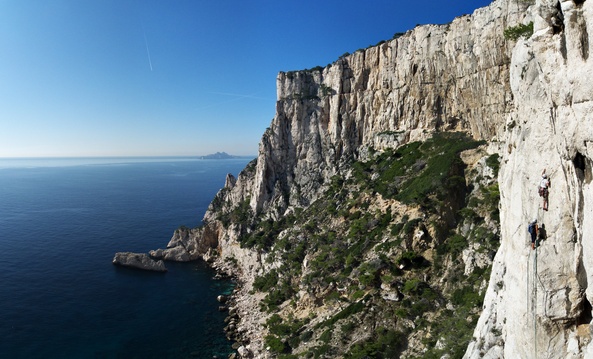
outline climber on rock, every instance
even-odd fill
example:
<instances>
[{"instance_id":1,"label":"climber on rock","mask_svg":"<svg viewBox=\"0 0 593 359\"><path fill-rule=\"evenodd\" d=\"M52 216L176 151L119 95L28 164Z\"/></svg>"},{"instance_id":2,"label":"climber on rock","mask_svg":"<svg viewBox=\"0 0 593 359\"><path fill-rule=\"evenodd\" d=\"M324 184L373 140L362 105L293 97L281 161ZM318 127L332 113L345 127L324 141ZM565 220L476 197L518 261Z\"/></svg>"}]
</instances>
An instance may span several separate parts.
<instances>
[{"instance_id":1,"label":"climber on rock","mask_svg":"<svg viewBox=\"0 0 593 359\"><path fill-rule=\"evenodd\" d=\"M542 223L537 226L537 237L536 246L540 247L539 246L547 237L547 235L544 222Z\"/></svg>"},{"instance_id":2,"label":"climber on rock","mask_svg":"<svg viewBox=\"0 0 593 359\"><path fill-rule=\"evenodd\" d=\"M543 210L547 211L548 209L548 202L549 188L551 185L550 180L546 173L545 174L546 170L545 168L542 173L542 177L538 188L538 192L541 198L542 196L543 198Z\"/></svg>"},{"instance_id":3,"label":"climber on rock","mask_svg":"<svg viewBox=\"0 0 593 359\"><path fill-rule=\"evenodd\" d=\"M532 249L535 249L535 246L538 234L538 228L537 219L533 219L533 221L528 224L528 232L530 233L531 237L531 245Z\"/></svg>"}]
</instances>

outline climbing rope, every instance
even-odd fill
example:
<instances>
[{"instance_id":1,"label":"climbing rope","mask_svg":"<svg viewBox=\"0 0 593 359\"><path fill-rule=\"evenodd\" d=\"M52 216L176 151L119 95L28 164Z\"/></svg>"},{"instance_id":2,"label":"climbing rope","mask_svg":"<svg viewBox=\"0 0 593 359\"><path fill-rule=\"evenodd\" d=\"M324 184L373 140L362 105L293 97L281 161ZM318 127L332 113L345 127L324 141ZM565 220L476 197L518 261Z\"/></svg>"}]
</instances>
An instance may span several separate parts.
<instances>
[{"instance_id":1,"label":"climbing rope","mask_svg":"<svg viewBox=\"0 0 593 359\"><path fill-rule=\"evenodd\" d=\"M533 335L534 350L533 357L537 359L537 280L539 276L537 272L537 255L539 234L536 237L533 250L529 250L529 253L527 257L527 263L526 267L527 271L526 280L526 313L532 312L533 330L534 334ZM536 219L538 224L542 223L543 215L542 208L538 205L537 215ZM531 272L529 266L532 251L534 253L533 260L533 269ZM530 286L530 277L533 276L533 278ZM529 307L531 302L531 308Z\"/></svg>"},{"instance_id":2,"label":"climbing rope","mask_svg":"<svg viewBox=\"0 0 593 359\"><path fill-rule=\"evenodd\" d=\"M546 306L548 293L538 273L537 266L537 259L540 237L539 230L536 236L534 247L533 266L533 272L532 285L530 286L529 262L531 257L531 250L527 258L527 279L526 290L528 298L531 290L532 294L531 299L531 307L533 324L534 338L533 342L534 344L534 352L533 357L537 359L538 358L537 341L537 290L538 282L542 287L545 295L544 298L544 315L547 315L547 310ZM539 226L544 225L545 221L545 212L541 206L538 198L537 215L536 219ZM529 311L529 299L526 300L527 308L527 314ZM550 176L556 172L556 170L548 176Z\"/></svg>"},{"instance_id":3,"label":"climbing rope","mask_svg":"<svg viewBox=\"0 0 593 359\"><path fill-rule=\"evenodd\" d=\"M532 250L531 252L530 250L527 258L526 269L527 273L526 278L527 283L526 284L526 297L525 295L526 301L526 313L530 313L530 302L529 298L533 298L530 295L530 284L529 286L530 278L530 265L529 267L531 255Z\"/></svg>"},{"instance_id":4,"label":"climbing rope","mask_svg":"<svg viewBox=\"0 0 593 359\"><path fill-rule=\"evenodd\" d=\"M545 295L544 300L544 307L545 315L547 315L546 305L547 299L548 294L542 281L539 275L537 267L538 262L537 258L538 254L538 250L540 238L539 231L538 232L535 243L534 253L533 268L533 281L532 279L533 286L532 309L533 316L534 338L534 358L538 359L537 342L537 292L538 282L542 286ZM545 225L545 212L542 207L538 206L538 213L537 217L538 225ZM530 256L529 254L528 259L529 261ZM528 280L528 286L529 284L529 279Z\"/></svg>"},{"instance_id":5,"label":"climbing rope","mask_svg":"<svg viewBox=\"0 0 593 359\"><path fill-rule=\"evenodd\" d=\"M538 276L537 271L537 253L538 249L537 242L537 237L536 239L536 243L534 252L534 278L533 282L534 290L534 297L533 314L534 336L534 358L536 359L538 358L537 353L537 297L537 284L535 280L535 277Z\"/></svg>"}]
</instances>

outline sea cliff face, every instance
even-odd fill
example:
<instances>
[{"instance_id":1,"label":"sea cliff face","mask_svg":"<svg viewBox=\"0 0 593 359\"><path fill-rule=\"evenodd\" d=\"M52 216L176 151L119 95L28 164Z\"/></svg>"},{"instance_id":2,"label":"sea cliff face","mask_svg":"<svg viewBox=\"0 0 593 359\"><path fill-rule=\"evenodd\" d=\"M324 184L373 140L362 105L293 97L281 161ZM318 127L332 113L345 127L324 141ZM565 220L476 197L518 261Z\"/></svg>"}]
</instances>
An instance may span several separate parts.
<instances>
[{"instance_id":1,"label":"sea cliff face","mask_svg":"<svg viewBox=\"0 0 593 359\"><path fill-rule=\"evenodd\" d=\"M327 67L278 74L276 115L261 139L258 156L237 178L231 176L210 205L201 228L177 232L167 251L174 253L184 247L188 258L202 257L221 270L237 276L241 282L234 305L240 321L236 324L245 356L265 357L290 349L311 353L320 349L307 343L317 340L331 347L338 338L315 337L316 330L344 319L324 298L334 296L347 300L357 313L379 312L408 296L412 305L422 300L412 283L412 272L397 272L403 253L416 252L433 267L413 267L430 293L437 293L433 303L444 310L415 317L395 309L394 321L376 329L378 341L394 332L402 346L392 350L400 356L420 356L431 351L446 354L445 340L432 329L441 315L459 312L461 287L444 283L456 266L462 265L465 278L475 280L475 291L485 293L484 306L475 305L470 314L481 315L464 357L470 358L583 357L593 354L590 332L592 289L588 288L593 260L593 247L588 240L593 229L592 166L593 65L589 58L593 17L591 1L526 1L496 0L490 5L445 25L422 25L396 38L341 58ZM462 130L481 143L481 149L463 153L464 165L457 161L450 168L449 175L465 179L456 194L449 185L446 197L429 191L425 197L438 202L408 202L404 194L412 172L421 173L431 166L419 160L405 173L389 179L397 188L390 192L353 182L362 167L367 168L367 183L378 183L381 171L371 174L379 165L363 165L388 158L391 164L405 157L417 140L437 146L433 135ZM299 243L313 243L316 231L356 248L352 227L342 227L373 209L376 216L389 214L390 232L383 232L353 264L358 272L342 271L332 283L301 284L322 252L317 244L294 258L283 254L297 250ZM274 348L272 320L289 319L300 324L298 340ZM342 217L329 218L316 212L318 223L314 229L302 218L332 193ZM276 274L275 285L292 287L292 296L274 303L260 290L268 273ZM535 251L530 248L526 223L535 217L546 226L547 236ZM542 211L536 188L544 167L552 180L549 211ZM505 29L533 21L534 32L514 41L503 37ZM500 192L498 211L470 208L472 195L486 202L489 193L497 199ZM343 335L342 349L356 354L357 342L372 340L362 334ZM496 154L500 159L497 187L487 178L495 173L484 162ZM363 263L377 263L374 281L361 281ZM500 234L500 246L489 254L486 232ZM356 295L341 287L355 283L362 292L364 310L357 305ZM468 247L444 254L439 248L452 248L453 237ZM360 201L361 208L348 207L341 213L341 192L351 204ZM380 244L401 241L401 246L382 253ZM417 218L408 234L394 230ZM367 237L384 217L366 223ZM289 257L300 269L287 276ZM419 317L428 322L428 328L417 328L414 323ZM466 207L475 213L461 218L459 212ZM280 240L291 244L278 250ZM314 310L327 317L322 323ZM393 156L379 157L399 149Z\"/></svg>"},{"instance_id":2,"label":"sea cliff face","mask_svg":"<svg viewBox=\"0 0 593 359\"><path fill-rule=\"evenodd\" d=\"M510 82L514 100L514 107L500 136L502 162L500 174L502 243L494 263L484 310L466 357L526 357L580 358L593 356L590 331L592 290L588 285L591 281L591 224L593 220L591 189L593 90L593 63L589 57L593 18L593 4L589 1L538 1L526 11L534 25L534 34L528 39L520 39L514 47L511 60ZM535 217L544 226L548 236L534 252L527 246L526 223ZM549 211L544 211L536 189L543 169L551 176Z\"/></svg>"},{"instance_id":3,"label":"sea cliff face","mask_svg":"<svg viewBox=\"0 0 593 359\"><path fill-rule=\"evenodd\" d=\"M512 3L497 1L487 8L478 10L474 14L455 19L451 24L420 26L398 38L341 58L325 69L280 73L277 80L277 108L275 118L263 137L260 147L255 188L250 204L254 212L268 208L270 203L282 204L284 208L290 205L305 205L314 199L321 184L339 171L341 164L365 155L367 147L379 150L396 147L410 141L426 139L434 130L466 130L475 138L492 140L512 107L512 94L508 83L511 46L501 35L508 22L518 21L524 9Z\"/></svg>"}]
</instances>

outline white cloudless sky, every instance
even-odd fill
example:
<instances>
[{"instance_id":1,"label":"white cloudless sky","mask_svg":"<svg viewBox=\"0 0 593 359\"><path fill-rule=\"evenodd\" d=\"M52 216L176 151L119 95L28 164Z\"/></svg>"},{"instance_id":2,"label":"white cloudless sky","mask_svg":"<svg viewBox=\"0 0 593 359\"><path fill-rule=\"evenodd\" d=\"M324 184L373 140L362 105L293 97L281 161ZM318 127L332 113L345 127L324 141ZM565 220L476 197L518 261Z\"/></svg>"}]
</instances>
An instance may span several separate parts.
<instances>
[{"instance_id":1,"label":"white cloudless sky","mask_svg":"<svg viewBox=\"0 0 593 359\"><path fill-rule=\"evenodd\" d=\"M419 24L451 22L453 18L489 4L489 0L439 0L411 1L387 0L167 0L0 0L0 157L153 156L197 156L222 151L237 155L256 155L260 137L275 115L276 77L279 71L298 70L328 65L342 55L392 38L395 33L404 32Z\"/></svg>"}]
</instances>

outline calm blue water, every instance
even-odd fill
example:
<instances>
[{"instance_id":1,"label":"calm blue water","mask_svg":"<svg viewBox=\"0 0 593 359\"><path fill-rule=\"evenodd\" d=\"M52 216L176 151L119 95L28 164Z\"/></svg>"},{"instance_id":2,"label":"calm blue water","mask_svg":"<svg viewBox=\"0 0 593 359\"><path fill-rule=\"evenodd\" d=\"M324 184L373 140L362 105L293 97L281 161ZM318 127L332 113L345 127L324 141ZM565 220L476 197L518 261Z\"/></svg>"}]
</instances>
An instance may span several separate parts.
<instances>
[{"instance_id":1,"label":"calm blue water","mask_svg":"<svg viewBox=\"0 0 593 359\"><path fill-rule=\"evenodd\" d=\"M0 358L212 358L213 354L224 358L231 350L223 332L225 314L217 311L216 295L230 292L231 282L211 279L214 273L201 263L167 263L168 273L162 274L117 267L110 263L116 251L146 252L166 245L178 225L197 226L211 199L223 185L227 172L237 175L250 159L215 160L165 159L108 159L0 160Z\"/></svg>"}]
</instances>

